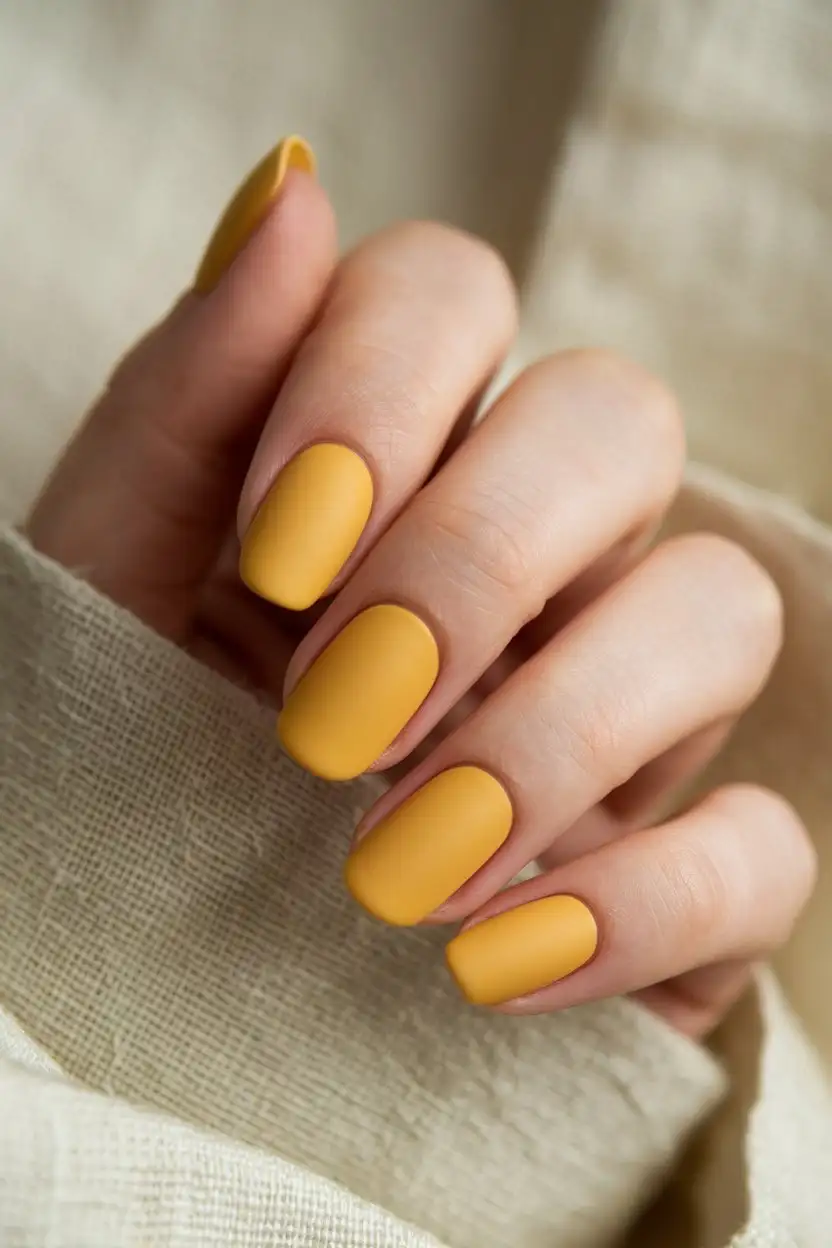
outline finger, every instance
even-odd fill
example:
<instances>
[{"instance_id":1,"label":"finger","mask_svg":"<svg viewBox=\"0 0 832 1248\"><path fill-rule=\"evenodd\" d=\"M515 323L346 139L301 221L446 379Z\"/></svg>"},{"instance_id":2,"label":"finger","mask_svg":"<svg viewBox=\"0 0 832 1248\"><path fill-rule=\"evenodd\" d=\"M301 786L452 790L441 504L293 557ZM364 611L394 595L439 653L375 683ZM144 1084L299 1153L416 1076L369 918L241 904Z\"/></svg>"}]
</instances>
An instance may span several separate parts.
<instances>
[{"instance_id":1,"label":"finger","mask_svg":"<svg viewBox=\"0 0 832 1248\"><path fill-rule=\"evenodd\" d=\"M656 984L633 993L633 998L646 1008L663 1018L674 1030L695 1040L702 1040L721 1022L727 1012L743 993L749 981L754 964L753 960L742 958L718 963L690 971L664 983Z\"/></svg>"},{"instance_id":2,"label":"finger","mask_svg":"<svg viewBox=\"0 0 832 1248\"><path fill-rule=\"evenodd\" d=\"M404 758L493 663L524 624L540 612L545 601L672 498L680 474L683 441L678 414L666 392L637 368L602 353L569 353L529 369L499 400L441 472L419 494L359 568L295 654L286 681L293 687L279 722L286 750L311 770L329 778L348 778L382 760L386 767Z\"/></svg>"},{"instance_id":3,"label":"finger","mask_svg":"<svg viewBox=\"0 0 832 1248\"><path fill-rule=\"evenodd\" d=\"M606 552L581 574L565 586L546 603L540 615L532 619L520 635L521 648L527 656L535 653L574 620L577 616L618 582L642 560L653 543L661 516L655 509L636 531L627 534L623 540Z\"/></svg>"},{"instance_id":4,"label":"finger","mask_svg":"<svg viewBox=\"0 0 832 1248\"><path fill-rule=\"evenodd\" d=\"M245 246L239 217L225 221L233 236L200 270L198 286L126 357L55 471L29 520L28 533L37 547L60 562L81 570L99 589L138 614L159 631L178 638L185 631L196 592L228 528L254 442L294 350L318 304L335 262L333 217L324 193L307 173L287 169L287 160L277 152L271 182L255 181L248 186L255 199L244 222L255 230ZM217 256L231 266L221 276Z\"/></svg>"},{"instance_id":5,"label":"finger","mask_svg":"<svg viewBox=\"0 0 832 1248\"><path fill-rule=\"evenodd\" d=\"M692 781L722 749L735 724L735 719L723 719L694 733L639 769L632 778L612 791L565 832L557 837L536 859L542 869L553 868L597 849L624 834L657 818L661 807L665 807L682 788Z\"/></svg>"},{"instance_id":6,"label":"finger","mask_svg":"<svg viewBox=\"0 0 832 1248\"><path fill-rule=\"evenodd\" d=\"M604 555L546 603L541 613L522 628L512 642L485 671L476 682L440 719L407 758L392 766L388 772L391 784L424 758L469 717L472 712L533 654L549 641L593 601L621 578L642 558L650 543L650 536L655 526L650 526L650 530L634 533ZM457 441L455 436L456 449L461 445L462 437Z\"/></svg>"},{"instance_id":7,"label":"finger","mask_svg":"<svg viewBox=\"0 0 832 1248\"><path fill-rule=\"evenodd\" d=\"M490 248L472 237L436 224L406 223L377 235L346 259L339 270L318 323L305 342L260 440L240 501L238 528L242 539L241 575L250 588L272 603L303 610L338 583L375 540L430 473L455 423L480 393L507 348L515 327L515 296L504 264Z\"/></svg>"},{"instance_id":8,"label":"finger","mask_svg":"<svg viewBox=\"0 0 832 1248\"><path fill-rule=\"evenodd\" d=\"M191 653L273 706L275 690L280 688L293 647L292 640L272 607L244 591L239 582L223 576L212 575L207 578L199 603L193 638L187 645Z\"/></svg>"},{"instance_id":9,"label":"finger","mask_svg":"<svg viewBox=\"0 0 832 1248\"><path fill-rule=\"evenodd\" d=\"M507 891L477 914L447 948L448 965L463 994L473 1003L502 1006L514 1013L539 1013L640 990L701 967L762 957L785 941L815 882L815 859L807 834L795 812L778 796L750 786L736 786L719 791L672 823L638 832L564 868Z\"/></svg>"},{"instance_id":10,"label":"finger","mask_svg":"<svg viewBox=\"0 0 832 1248\"><path fill-rule=\"evenodd\" d=\"M377 804L364 825L372 829L355 850L347 866L347 881L356 898L375 914L392 922L415 923L443 901L442 921L459 919L483 904L613 790L680 741L720 719L734 717L756 696L770 669L780 641L780 602L768 575L740 548L714 535L694 535L668 541L518 671L430 756Z\"/></svg>"}]
</instances>

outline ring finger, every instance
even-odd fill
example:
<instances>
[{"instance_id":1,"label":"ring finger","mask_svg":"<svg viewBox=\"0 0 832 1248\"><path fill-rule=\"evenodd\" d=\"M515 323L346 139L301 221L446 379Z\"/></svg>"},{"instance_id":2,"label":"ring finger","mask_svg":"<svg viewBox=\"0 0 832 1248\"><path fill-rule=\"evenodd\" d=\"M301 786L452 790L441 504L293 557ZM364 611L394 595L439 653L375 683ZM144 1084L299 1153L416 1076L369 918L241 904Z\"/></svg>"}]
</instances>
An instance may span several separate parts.
<instances>
[{"instance_id":1,"label":"ring finger","mask_svg":"<svg viewBox=\"0 0 832 1248\"><path fill-rule=\"evenodd\" d=\"M607 795L677 744L712 724L733 718L752 700L764 682L780 644L780 607L777 592L765 573L741 548L712 535L694 535L667 541L520 668L418 767L381 799L362 825L366 833L349 858L346 882L365 908L392 923L409 924L426 919L442 904L442 919L453 922L485 903Z\"/></svg>"}]
</instances>

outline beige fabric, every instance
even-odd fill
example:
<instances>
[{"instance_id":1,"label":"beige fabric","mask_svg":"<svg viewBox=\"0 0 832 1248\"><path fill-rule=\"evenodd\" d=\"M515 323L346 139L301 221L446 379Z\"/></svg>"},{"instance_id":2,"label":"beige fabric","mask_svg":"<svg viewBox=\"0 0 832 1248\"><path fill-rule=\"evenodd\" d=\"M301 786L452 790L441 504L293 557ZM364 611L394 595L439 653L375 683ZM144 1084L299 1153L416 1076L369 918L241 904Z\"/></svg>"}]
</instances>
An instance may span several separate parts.
<instances>
[{"instance_id":1,"label":"beige fabric","mask_svg":"<svg viewBox=\"0 0 832 1248\"><path fill-rule=\"evenodd\" d=\"M6 0L0 8L0 239L0 376L3 382L0 515L18 516L115 358L186 284L220 206L245 168L283 132L299 129L314 141L346 242L396 218L425 214L469 227L500 245L525 288L525 355L573 342L607 342L655 366L680 392L690 424L694 456L797 500L828 520L832 367L827 349L832 299L827 119L832 111L832 11L827 0L558 0L429 0L393 5L386 0L199 0L144 0L140 5L87 0L52 5ZM581 66L589 59L591 89L574 117L568 114ZM565 132L568 138L563 168L554 170Z\"/></svg>"},{"instance_id":2,"label":"beige fabric","mask_svg":"<svg viewBox=\"0 0 832 1248\"><path fill-rule=\"evenodd\" d=\"M570 126L565 164L553 177L570 91L598 6L578 0L562 4L429 0L394 7L385 0L250 0L245 6L165 0L127 6L92 0L49 6L6 0L0 11L0 160L0 285L0 510L17 515L115 355L186 281L217 207L243 167L281 131L300 128L314 140L348 240L393 217L423 213L477 228L503 247L525 289L524 356L570 342L611 342L659 369L682 393L697 454L796 499L828 521L832 389L827 347L832 287L827 143L832 15L826 0L615 0L600 31L589 91ZM792 643L771 692L721 767L781 784L799 805L823 849L824 874L816 903L778 968L789 997L829 1058L830 771L829 536L798 516L763 516L778 508L702 479L679 509L680 522L723 526L764 554L788 592ZM675 1223L659 1244L683 1244L682 1211L694 1200L700 1245L722 1247L746 1217L733 1248L826 1244L830 1236L815 1212L832 1170L822 1090L775 990L766 987L724 1038L733 1098L669 1197ZM56 849L47 841L38 860L9 854L3 864L2 906L42 915L26 975L47 947L56 960L37 971L46 995L17 989L24 1022L77 1074L66 1048L94 1030L92 1082L235 1132L237 1122L271 1123L275 1100L252 1094L230 1117L194 1114L193 1105L223 1101L223 1074L181 1088L177 1058L191 1031L130 1057L126 1085L120 1037L134 1019L101 1012L124 947L173 964L184 985L203 969L188 961L187 926L168 878L170 846L151 895L168 906L160 945L136 910L127 945L107 939L113 908L129 885L142 837L114 864L105 852L111 826L79 841L85 875L111 899L97 909L99 965L79 996L60 981L71 970L72 924L51 928L55 905L64 914L74 877L55 876L51 894L36 896ZM17 1214L16 1243L47 1243L33 1212L47 1199L43 1176L63 1171L47 1148L55 1123L38 1082L39 1160L24 1168L10 1115L0 1114ZM180 1125L152 1118L113 1128L113 1149L91 1154L88 1191L105 1182L108 1158L119 1156L161 1218L175 1216L187 1186L164 1186L147 1158L146 1123ZM254 1032L255 1050L226 1018L211 1039L253 1081L268 1038ZM123 1242L205 1243L188 1224L164 1234L124 1219ZM139 977L141 1008L164 1025L189 993L154 996ZM58 1203L50 1242L95 1243L73 1229L74 1205ZM65 660L56 621L46 627L38 667L54 673ZM341 1237L350 1246L388 1243L359 1213ZM74 1100L64 1157L83 1155L85 1114ZM67 729L51 751L57 769L83 767ZM232 909L242 885L221 854L213 863ZM431 1119L415 1115L390 1127L403 1148ZM136 1111L83 1094L111 1124ZM190 863L205 841L198 827L181 848ZM400 1066L392 1057L371 1073L383 1085ZM19 971L17 946L4 947L4 974ZM608 1211L634 1198L624 1183ZM107 1056L101 1034L108 1016L114 1025ZM265 1188L280 1192L270 1158ZM486 1064L480 1096L495 1086ZM752 1035L767 1038L754 1062ZM176 1140L203 1139L194 1125ZM110 747L124 740L115 719ZM120 677L109 693L125 698Z\"/></svg>"},{"instance_id":3,"label":"beige fabric","mask_svg":"<svg viewBox=\"0 0 832 1248\"><path fill-rule=\"evenodd\" d=\"M757 493L700 467L692 475L696 488L685 491L674 509L668 529L713 529L724 533L746 547L770 570L780 586L786 603L787 644L768 687L703 780L703 787L729 779L761 780L789 798L803 817L820 852L820 878L814 895L788 947L777 956L779 976L827 1063L832 1068L832 924L832 594L832 531L785 501Z\"/></svg>"},{"instance_id":4,"label":"beige fabric","mask_svg":"<svg viewBox=\"0 0 832 1248\"><path fill-rule=\"evenodd\" d=\"M464 225L493 239L522 272L548 183L597 0L404 0L143 0L139 3L86 0L50 4L3 0L0 12L0 130L0 376L3 382L0 516L17 516L32 496L49 461L99 388L114 360L186 285L222 204L244 171L283 134L297 130L311 138L320 157L323 180L335 199L343 244L396 219L422 215ZM37 413L37 421L18 421L21 411Z\"/></svg>"},{"instance_id":5,"label":"beige fabric","mask_svg":"<svg viewBox=\"0 0 832 1248\"><path fill-rule=\"evenodd\" d=\"M273 746L269 713L11 538L0 565L3 714L0 875L5 920L0 995L25 1027L70 1073L108 1094L152 1104L277 1153L269 1160L124 1106L7 1071L9 1105L33 1103L0 1126L0 1228L5 1207L37 1238L44 1201L70 1233L86 1190L108 1190L127 1227L150 1227L160 1243L210 1242L176 1213L215 1175L218 1235L230 1233L223 1217L236 1203L242 1244L271 1242L277 1208L287 1237L306 1218L311 1239L359 1245L407 1242L376 1213L336 1192L319 1173L456 1245L536 1244L549 1233L565 1244L610 1244L642 1204L689 1129L720 1089L716 1071L704 1054L631 1005L618 1001L544 1020L487 1019L462 1007L441 973L437 934L379 929L346 902L337 869L357 802L367 800L367 781L339 790L298 773ZM736 1011L718 1047L731 1079L731 1097L699 1144L694 1175L686 1168L662 1212L671 1242L722 1246L740 1225L731 1248L823 1242L826 1189L832 1168L832 1103L819 1068L772 981L762 980L756 1002ZM786 740L804 742L783 776L807 816L824 787L832 738L832 674L817 672L832 626L832 538L803 518L706 474L679 502L678 525L703 524L742 537L782 580L796 622L777 681L739 731L721 771L777 782L777 755L766 753L774 714ZM102 1213L83 1242L106 1243L112 1225ZM806 701L792 697L795 684L816 698L810 732L803 731ZM832 849L827 825L816 826L825 874ZM75 1161L64 1184L39 1177L60 1172L64 1149Z\"/></svg>"},{"instance_id":6,"label":"beige fabric","mask_svg":"<svg viewBox=\"0 0 832 1248\"><path fill-rule=\"evenodd\" d=\"M26 1031L69 1073L98 1090L156 1106L306 1166L461 1248L537 1245L552 1235L563 1245L603 1245L630 1220L671 1161L681 1137L720 1094L720 1071L705 1053L627 1002L608 1002L553 1019L496 1018L465 1006L442 968L442 931L388 929L363 916L345 894L340 870L358 802L369 800L369 781L338 787L313 780L277 751L270 712L53 566L36 560L19 541L9 537L0 557L3 713L0 884L4 910L0 997ZM130 1132L149 1127L93 1099L64 1095L41 1089L43 1110L81 1153L97 1120L108 1139L124 1118L129 1157L139 1148ZM0 1182L17 1191L33 1163L14 1141L38 1132L23 1114L9 1121ZM282 1189L287 1165L273 1161L256 1172L268 1208ZM76 1172L109 1182L98 1150ZM308 1202L331 1208L318 1180L308 1177ZM60 1158L61 1136L44 1150ZM179 1142L198 1139L170 1128Z\"/></svg>"},{"instance_id":7,"label":"beige fabric","mask_svg":"<svg viewBox=\"0 0 832 1248\"><path fill-rule=\"evenodd\" d=\"M707 529L724 533L752 551L776 578L786 603L787 642L769 687L741 723L729 745L701 781L701 788L736 779L768 784L788 797L803 816L818 848L820 872L817 890L791 941L776 961L779 976L823 1058L824 1074L767 984L758 1002L758 1012L739 1010L719 1038L719 1050L732 1076L732 1103L708 1135L697 1192L703 1248L722 1248L731 1227L747 1216L748 1227L731 1241L731 1248L766 1248L770 1245L823 1245L828 1239L827 1195L832 1177L832 1100L829 1093L829 1071L832 1066L832 1006L830 999L832 872L832 726L832 532L782 500L758 493L707 470L696 469L671 516L670 530ZM756 1037L762 1044L759 1068L749 1063ZM748 1121L744 1140L738 1127Z\"/></svg>"},{"instance_id":8,"label":"beige fabric","mask_svg":"<svg viewBox=\"0 0 832 1248\"><path fill-rule=\"evenodd\" d=\"M36 1075L31 1067L52 1065L46 1055L36 1050L10 1017L0 1012L0 1160L0 1231L5 1248L142 1248L146 1245L201 1248L438 1248L438 1240L402 1223L324 1179L268 1155L170 1118L76 1086L61 1077ZM19 1061L5 1059L8 1049L19 1054Z\"/></svg>"},{"instance_id":9,"label":"beige fabric","mask_svg":"<svg viewBox=\"0 0 832 1248\"><path fill-rule=\"evenodd\" d=\"M832 323L832 208L828 124L832 111L832 6L825 0L627 0L612 4L584 104L570 131L567 157L534 258L526 298L526 349L534 355L562 344L605 343L638 358L670 381L683 403L693 457L788 497L832 522L832 357L828 348Z\"/></svg>"}]
</instances>

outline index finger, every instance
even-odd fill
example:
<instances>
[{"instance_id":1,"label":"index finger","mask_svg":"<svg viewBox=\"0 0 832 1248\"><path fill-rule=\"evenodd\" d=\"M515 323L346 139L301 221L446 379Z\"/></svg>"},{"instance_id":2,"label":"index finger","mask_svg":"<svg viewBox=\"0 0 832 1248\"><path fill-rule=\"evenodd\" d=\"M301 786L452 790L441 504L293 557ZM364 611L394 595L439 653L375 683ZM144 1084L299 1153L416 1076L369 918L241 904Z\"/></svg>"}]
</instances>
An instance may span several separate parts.
<instances>
[{"instance_id":1,"label":"index finger","mask_svg":"<svg viewBox=\"0 0 832 1248\"><path fill-rule=\"evenodd\" d=\"M177 639L187 625L194 600L230 526L249 451L300 339L319 303L335 262L334 218L324 191L307 172L280 163L281 144L269 158L277 163L267 184L245 182L257 200L257 211L245 221L255 231L247 237L240 234L240 219L224 217L225 228L233 227L235 247L224 243L225 272L203 261L195 287L123 361L58 466L28 521L27 532L34 546L64 565L84 568L88 581L164 634ZM206 256L215 256L219 231Z\"/></svg>"},{"instance_id":2,"label":"index finger","mask_svg":"<svg viewBox=\"0 0 832 1248\"><path fill-rule=\"evenodd\" d=\"M515 295L503 262L486 244L465 234L434 223L404 223L371 238L341 264L316 325L304 341L261 438L240 501L238 526L242 537L241 576L252 590L277 605L302 610L340 583L431 472L448 436L465 410L479 396L506 351L515 327Z\"/></svg>"}]
</instances>

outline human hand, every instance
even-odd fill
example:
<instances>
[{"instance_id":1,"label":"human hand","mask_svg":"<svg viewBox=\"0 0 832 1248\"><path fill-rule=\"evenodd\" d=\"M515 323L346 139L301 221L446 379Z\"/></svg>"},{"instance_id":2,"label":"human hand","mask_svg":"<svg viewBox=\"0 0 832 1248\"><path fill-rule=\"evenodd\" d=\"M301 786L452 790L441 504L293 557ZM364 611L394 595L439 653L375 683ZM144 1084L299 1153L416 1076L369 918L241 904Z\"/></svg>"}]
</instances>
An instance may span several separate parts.
<instances>
[{"instance_id":1,"label":"human hand","mask_svg":"<svg viewBox=\"0 0 832 1248\"><path fill-rule=\"evenodd\" d=\"M750 785L725 788L671 822L651 826L657 806L708 759L766 679L779 647L782 613L771 580L743 550L714 535L692 535L644 548L679 484L684 437L674 401L637 367L601 351L555 355L524 372L472 430L472 417L516 330L514 294L502 263L483 243L438 225L406 223L377 235L337 263L331 211L309 171L306 149L295 143L266 162L210 248L193 290L123 362L40 497L27 527L32 543L202 659L280 702L283 744L304 766L332 780L391 767L397 781L365 818L345 873L352 892L368 909L390 922L466 921L447 949L450 968L470 1000L515 1012L554 1010L595 998L631 992L690 1036L706 1034L741 990L750 964L784 940L814 880L813 854L799 820L780 798ZM505 887L532 861L545 868L535 879Z\"/></svg>"}]
</instances>

